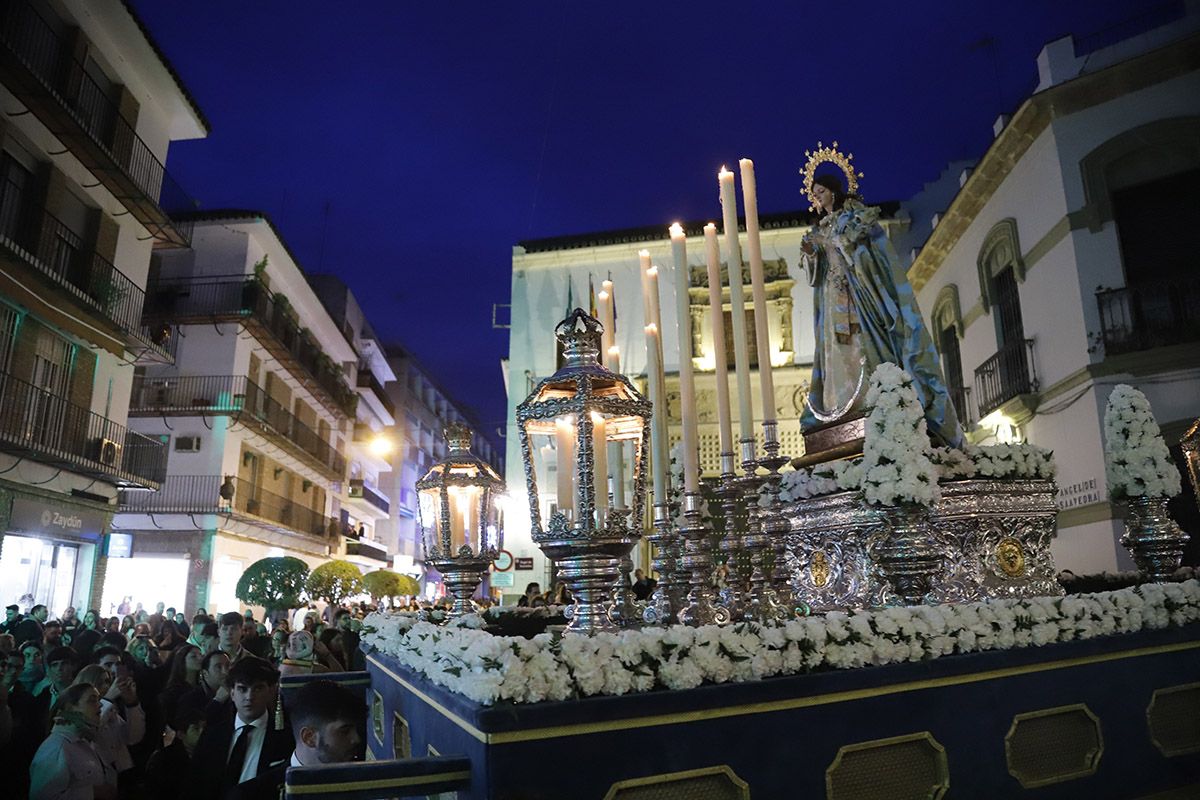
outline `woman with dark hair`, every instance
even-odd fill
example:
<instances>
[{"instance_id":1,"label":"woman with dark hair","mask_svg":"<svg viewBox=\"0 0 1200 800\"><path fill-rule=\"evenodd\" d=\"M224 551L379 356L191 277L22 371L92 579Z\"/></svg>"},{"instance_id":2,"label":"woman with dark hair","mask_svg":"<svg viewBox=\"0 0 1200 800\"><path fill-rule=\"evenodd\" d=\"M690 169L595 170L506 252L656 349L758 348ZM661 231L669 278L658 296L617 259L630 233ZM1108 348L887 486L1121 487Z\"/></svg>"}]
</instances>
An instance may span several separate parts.
<instances>
[{"instance_id":1,"label":"woman with dark hair","mask_svg":"<svg viewBox=\"0 0 1200 800\"><path fill-rule=\"evenodd\" d=\"M132 638L132 632L135 626L135 621L133 615L127 614L121 618L119 632L126 636L128 638Z\"/></svg>"},{"instance_id":2,"label":"woman with dark hair","mask_svg":"<svg viewBox=\"0 0 1200 800\"><path fill-rule=\"evenodd\" d=\"M805 431L863 414L869 378L876 367L885 362L898 365L913 378L913 385L924 409L929 433L939 444L960 447L964 438L945 384L936 350L925 326L905 270L880 223L880 209L864 205L837 175L812 175L819 163L834 162L850 177L851 189L856 188L856 175L835 148L819 150L805 166L805 191L821 218L802 242L802 261L814 290L815 353L809 395L801 422Z\"/></svg>"},{"instance_id":3,"label":"woman with dark hair","mask_svg":"<svg viewBox=\"0 0 1200 800\"><path fill-rule=\"evenodd\" d=\"M161 719L169 721L174 718L180 698L199 687L201 666L204 655L199 648L191 644L180 644L174 651L169 662L167 682L159 694L159 707L161 711Z\"/></svg>"},{"instance_id":4,"label":"woman with dark hair","mask_svg":"<svg viewBox=\"0 0 1200 800\"><path fill-rule=\"evenodd\" d=\"M168 653L174 650L185 638L180 634L173 620L164 620L160 628L157 644L158 649L164 653Z\"/></svg>"},{"instance_id":5,"label":"woman with dark hair","mask_svg":"<svg viewBox=\"0 0 1200 800\"><path fill-rule=\"evenodd\" d=\"M107 768L98 754L93 743L99 730L101 717L101 698L96 688L86 683L79 683L66 688L58 697L51 711L53 726L50 734L38 749L30 766L30 800L47 800L64 797L89 797L101 800L116 798L116 773Z\"/></svg>"}]
</instances>

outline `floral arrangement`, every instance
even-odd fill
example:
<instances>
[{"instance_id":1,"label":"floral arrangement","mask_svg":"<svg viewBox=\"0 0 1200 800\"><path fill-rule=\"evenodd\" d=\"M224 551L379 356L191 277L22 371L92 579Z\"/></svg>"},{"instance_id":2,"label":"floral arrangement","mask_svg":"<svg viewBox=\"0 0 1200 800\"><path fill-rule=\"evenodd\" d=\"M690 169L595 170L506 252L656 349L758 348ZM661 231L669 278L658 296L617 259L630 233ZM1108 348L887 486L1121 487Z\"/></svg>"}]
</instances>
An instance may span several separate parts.
<instances>
[{"instance_id":1,"label":"floral arrangement","mask_svg":"<svg viewBox=\"0 0 1200 800\"><path fill-rule=\"evenodd\" d=\"M937 470L930 458L930 445L922 406L913 387L912 378L897 365L885 362L872 372L866 402L872 409L867 420L862 465L861 489L866 503L883 506L917 505L931 506L940 499Z\"/></svg>"},{"instance_id":2,"label":"floral arrangement","mask_svg":"<svg viewBox=\"0 0 1200 800\"><path fill-rule=\"evenodd\" d=\"M499 702L532 703L598 695L618 695L662 689L688 689L707 683L739 682L825 670L933 659L954 654L1035 646L1200 622L1200 582L1191 580L1176 584L1147 584L1119 591L1076 596L994 600L958 605L898 607L797 619L776 625L741 624L693 628L679 625L588 636L561 636L544 632L530 639L490 635L470 616L444 629L404 614L370 614L365 621L363 641L367 647L393 657L435 683L487 706Z\"/></svg>"},{"instance_id":3,"label":"floral arrangement","mask_svg":"<svg viewBox=\"0 0 1200 800\"><path fill-rule=\"evenodd\" d=\"M1145 395L1132 386L1122 384L1115 387L1108 399L1104 418L1106 474L1111 499L1120 500L1137 497L1173 497L1181 492L1181 480L1179 472L1172 460Z\"/></svg>"},{"instance_id":4,"label":"floral arrangement","mask_svg":"<svg viewBox=\"0 0 1200 800\"><path fill-rule=\"evenodd\" d=\"M968 446L963 450L948 448L930 448L929 459L937 470L939 483L972 478L1005 479L1053 479L1056 473L1052 451L1025 443L1000 445ZM840 491L853 491L862 488L862 462L837 461L784 473L781 485L780 497L787 502L825 495Z\"/></svg>"}]
</instances>

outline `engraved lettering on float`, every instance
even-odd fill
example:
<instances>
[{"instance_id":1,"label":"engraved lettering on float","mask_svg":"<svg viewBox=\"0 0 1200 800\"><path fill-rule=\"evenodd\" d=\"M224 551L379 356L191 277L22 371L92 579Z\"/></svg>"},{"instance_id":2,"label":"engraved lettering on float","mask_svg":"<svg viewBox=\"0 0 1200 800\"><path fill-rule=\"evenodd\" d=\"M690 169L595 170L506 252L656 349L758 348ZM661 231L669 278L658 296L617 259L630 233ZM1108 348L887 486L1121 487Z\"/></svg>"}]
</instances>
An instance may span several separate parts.
<instances>
[{"instance_id":1,"label":"engraved lettering on float","mask_svg":"<svg viewBox=\"0 0 1200 800\"><path fill-rule=\"evenodd\" d=\"M1094 477L1071 484L1061 486L1056 499L1059 511L1099 502L1104 499L1103 494L1098 488L1098 480Z\"/></svg>"}]
</instances>

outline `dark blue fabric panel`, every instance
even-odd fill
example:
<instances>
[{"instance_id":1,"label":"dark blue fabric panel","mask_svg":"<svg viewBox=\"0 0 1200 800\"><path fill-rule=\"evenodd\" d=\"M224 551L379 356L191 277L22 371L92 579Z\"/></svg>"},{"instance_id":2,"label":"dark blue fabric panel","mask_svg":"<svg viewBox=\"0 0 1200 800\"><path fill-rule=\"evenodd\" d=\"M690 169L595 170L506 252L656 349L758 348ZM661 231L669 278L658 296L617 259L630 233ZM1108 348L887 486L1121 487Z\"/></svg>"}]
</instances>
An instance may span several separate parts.
<instances>
[{"instance_id":1,"label":"dark blue fabric panel","mask_svg":"<svg viewBox=\"0 0 1200 800\"><path fill-rule=\"evenodd\" d=\"M842 745L929 731L947 750L953 796L983 798L1025 795L1040 798L1128 798L1200 781L1200 754L1165 759L1149 740L1145 713L1154 689L1200 680L1200 649L1186 649L1011 675L979 682L935 686L795 708L521 742L485 745L373 666L373 686L383 694L389 711L400 708L412 727L413 755L423 755L429 741L442 753L463 753L472 760L472 790L461 798L601 798L615 781L726 764L750 784L754 797L824 797L826 770ZM385 656L373 655L435 702L493 733L660 715L712 711L730 707L874 688L1190 642L1200 639L1200 626L1053 646L959 656L920 663L822 673L692 690L487 709L451 694L410 673ZM1007 773L1003 740L1016 714L1084 702L1100 718L1105 751L1095 776L1026 791ZM380 757L391 757L390 738L375 750Z\"/></svg>"}]
</instances>

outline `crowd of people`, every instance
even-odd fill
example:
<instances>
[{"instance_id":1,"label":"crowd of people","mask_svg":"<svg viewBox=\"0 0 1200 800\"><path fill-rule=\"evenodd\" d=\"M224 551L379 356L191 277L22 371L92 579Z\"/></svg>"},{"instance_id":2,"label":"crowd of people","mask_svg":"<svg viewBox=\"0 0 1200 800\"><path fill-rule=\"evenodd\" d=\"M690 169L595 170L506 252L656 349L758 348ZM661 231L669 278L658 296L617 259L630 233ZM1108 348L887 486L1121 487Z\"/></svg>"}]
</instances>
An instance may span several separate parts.
<instances>
[{"instance_id":1,"label":"crowd of people","mask_svg":"<svg viewBox=\"0 0 1200 800\"><path fill-rule=\"evenodd\" d=\"M72 607L53 619L45 605L35 605L24 615L16 604L7 607L0 629L0 769L6 777L5 798L39 800L191 798L277 798L288 766L349 761L361 756L364 699L327 680L310 681L288 698L286 713L279 695L280 676L365 669L358 636L367 607L303 609L291 620L282 612L260 621L249 611L210 615L202 608L190 617L160 602L152 614L140 608L107 619L91 609L80 618Z\"/></svg>"}]
</instances>

